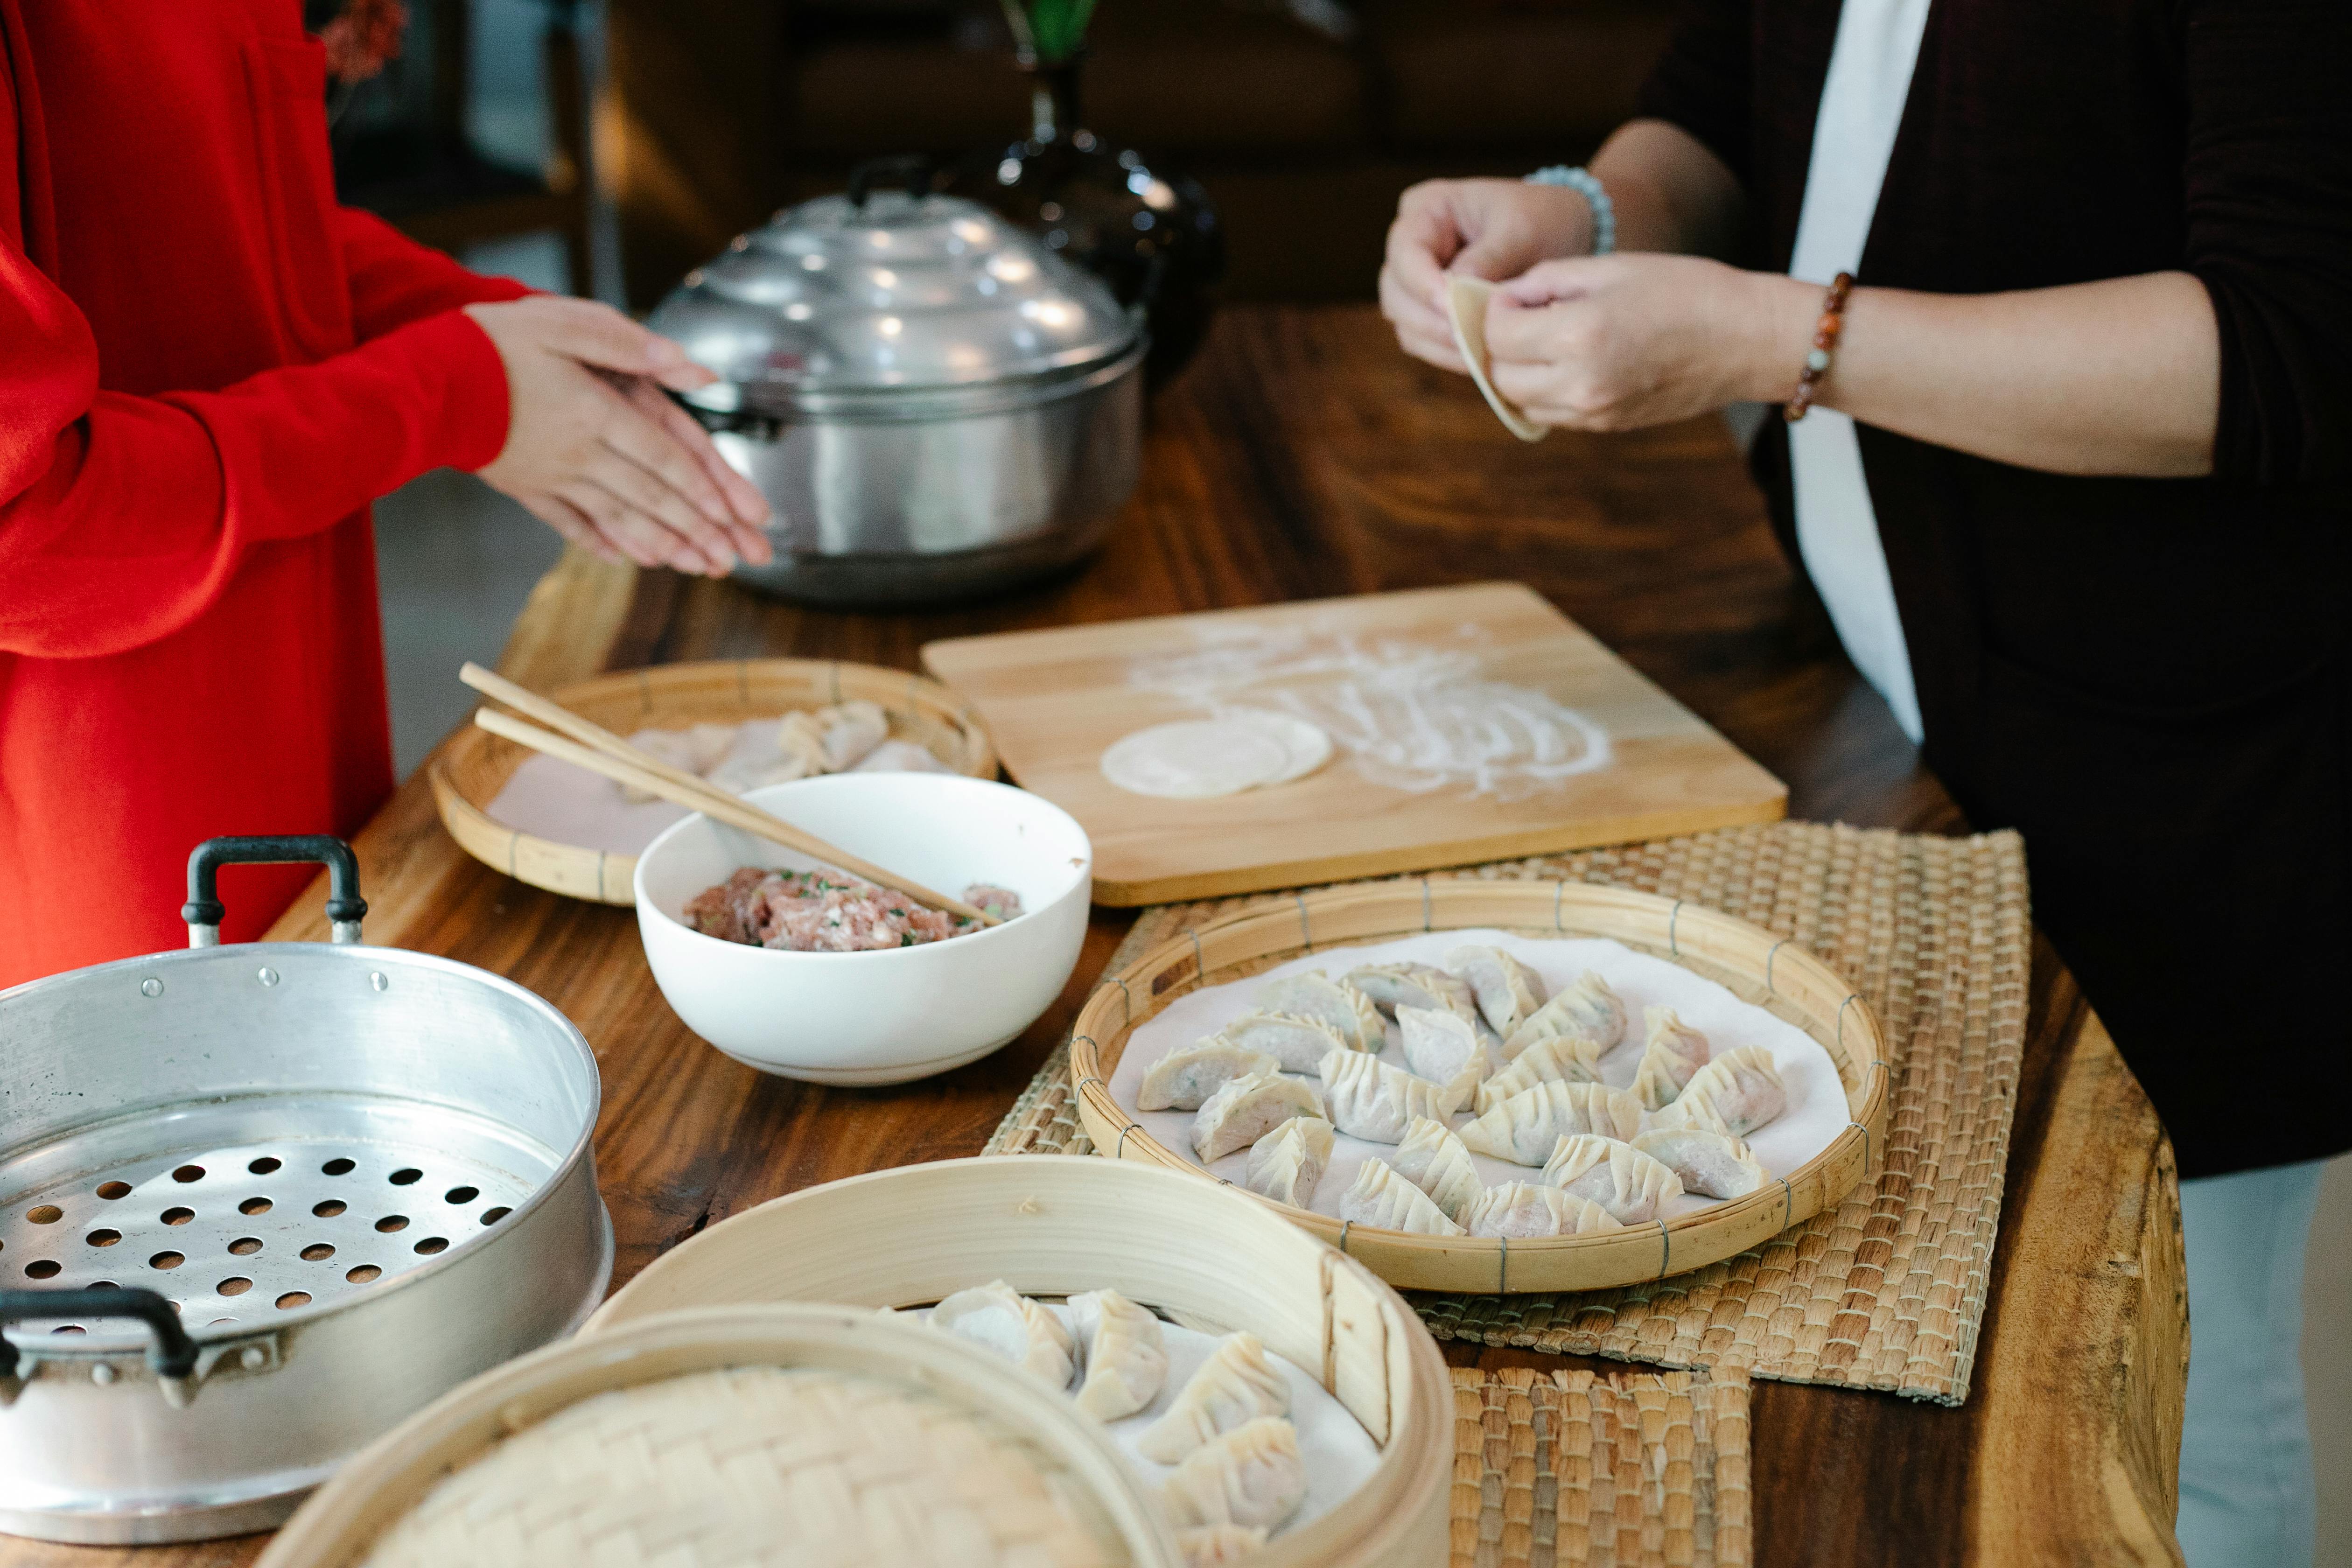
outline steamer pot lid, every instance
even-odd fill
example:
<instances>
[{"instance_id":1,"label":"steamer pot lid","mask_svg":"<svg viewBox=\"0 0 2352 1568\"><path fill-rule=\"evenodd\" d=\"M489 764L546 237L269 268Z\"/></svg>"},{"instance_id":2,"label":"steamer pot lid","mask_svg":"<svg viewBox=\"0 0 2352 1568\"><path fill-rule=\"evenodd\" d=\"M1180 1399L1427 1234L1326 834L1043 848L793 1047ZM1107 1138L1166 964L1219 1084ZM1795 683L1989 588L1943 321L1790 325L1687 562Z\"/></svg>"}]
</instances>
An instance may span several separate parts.
<instances>
[{"instance_id":1,"label":"steamer pot lid","mask_svg":"<svg viewBox=\"0 0 2352 1568\"><path fill-rule=\"evenodd\" d=\"M1059 375L1113 360L1136 343L1140 327L1103 282L1058 257L995 214L961 198L885 190L856 203L844 195L822 197L786 210L688 277L648 318L648 326L672 338L722 381L692 400L710 406L790 404L805 395L955 389Z\"/></svg>"}]
</instances>

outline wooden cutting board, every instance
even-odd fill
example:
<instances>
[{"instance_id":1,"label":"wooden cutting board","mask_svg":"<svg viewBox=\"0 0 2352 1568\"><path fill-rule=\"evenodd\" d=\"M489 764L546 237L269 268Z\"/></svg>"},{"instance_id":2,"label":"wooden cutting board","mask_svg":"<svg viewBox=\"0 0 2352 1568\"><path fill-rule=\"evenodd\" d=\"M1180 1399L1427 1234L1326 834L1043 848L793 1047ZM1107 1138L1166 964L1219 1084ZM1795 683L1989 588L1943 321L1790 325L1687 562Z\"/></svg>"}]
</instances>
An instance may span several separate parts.
<instances>
[{"instance_id":1,"label":"wooden cutting board","mask_svg":"<svg viewBox=\"0 0 2352 1568\"><path fill-rule=\"evenodd\" d=\"M1787 787L1523 584L1496 583L938 641L922 648L924 666L977 709L1014 780L1071 812L1094 840L1096 901L1115 907L1163 903L1417 870L1778 819L1785 815ZM1340 742L1328 765L1296 783L1211 800L1165 800L1124 792L1102 776L1098 759L1113 742L1148 725L1208 716L1220 704L1297 712L1318 721ZM1499 736L1549 737L1557 750L1535 766ZM1469 765L1481 747L1507 754L1481 771Z\"/></svg>"}]
</instances>

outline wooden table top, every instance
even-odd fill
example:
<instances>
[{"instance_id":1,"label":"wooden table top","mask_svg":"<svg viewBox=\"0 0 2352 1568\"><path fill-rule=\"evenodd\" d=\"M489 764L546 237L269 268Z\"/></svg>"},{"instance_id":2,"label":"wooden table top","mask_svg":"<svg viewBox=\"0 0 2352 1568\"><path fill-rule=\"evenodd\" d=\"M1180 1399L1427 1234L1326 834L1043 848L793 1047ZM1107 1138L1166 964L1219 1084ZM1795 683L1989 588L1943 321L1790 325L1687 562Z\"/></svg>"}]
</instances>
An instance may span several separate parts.
<instances>
[{"instance_id":1,"label":"wooden table top","mask_svg":"<svg viewBox=\"0 0 2352 1568\"><path fill-rule=\"evenodd\" d=\"M1790 784L1791 816L1925 832L1963 831L1959 813L1839 650L1769 537L1761 502L1721 424L1712 418L1632 436L1516 442L1465 383L1408 362L1368 307L1230 310L1199 360L1153 406L1142 485L1099 558L1074 577L1003 600L929 614L843 615L769 603L729 585L615 569L571 554L537 589L502 661L507 674L542 689L612 667L759 655L835 657L913 669L919 646L932 637L1500 577L1529 583ZM1759 1563L2178 1563L2172 1531L2186 1336L2171 1156L2151 1109L2062 965L2040 944L1988 1311L1969 1401L1958 1411L1866 1392L1759 1383L1753 1426ZM1131 918L1098 910L1079 966L1059 1004L1018 1041L984 1061L928 1081L884 1089L827 1089L761 1075L701 1045L673 1016L645 968L631 910L580 903L525 887L467 858L441 831L422 774L408 781L359 838L371 942L443 953L514 978L567 1012L596 1047L605 1081L596 1162L620 1245L614 1285L704 1226L796 1188L882 1167L976 1153L1069 1023ZM0 1539L0 1563L183 1568L249 1563L264 1537L169 1548L82 1550ZM1560 1368L1563 1357L1449 1344L1453 1363ZM315 889L272 934L315 941L326 935Z\"/></svg>"}]
</instances>

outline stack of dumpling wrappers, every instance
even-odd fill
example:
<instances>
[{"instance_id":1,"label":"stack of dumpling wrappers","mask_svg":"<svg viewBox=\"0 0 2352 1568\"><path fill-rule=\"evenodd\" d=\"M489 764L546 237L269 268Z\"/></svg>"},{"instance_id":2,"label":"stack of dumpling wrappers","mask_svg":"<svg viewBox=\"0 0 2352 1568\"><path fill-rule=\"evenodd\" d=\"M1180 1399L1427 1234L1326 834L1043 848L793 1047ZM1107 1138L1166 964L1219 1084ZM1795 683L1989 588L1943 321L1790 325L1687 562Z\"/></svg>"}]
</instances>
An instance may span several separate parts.
<instances>
[{"instance_id":1,"label":"stack of dumpling wrappers","mask_svg":"<svg viewBox=\"0 0 2352 1568\"><path fill-rule=\"evenodd\" d=\"M1589 971L1553 995L1535 970L1500 947L1465 944L1447 953L1444 966L1407 963L1362 965L1338 975L1308 970L1265 982L1255 994L1255 1010L1152 1065L1140 1084L1139 1110L1195 1110L1192 1142L1202 1164L1247 1148L1245 1186L1279 1203L1307 1207L1340 1134L1394 1147L1389 1159L1367 1159L1337 1210L1342 1221L1415 1234L1514 1238L1572 1236L1653 1223L1684 1193L1721 1200L1748 1194L1772 1179L1743 1140L1787 1109L1787 1090L1767 1048L1749 1045L1718 1053L1669 1007L1649 1007L1636 1033L1623 1002L1599 973ZM1473 1164L1474 1153L1529 1168L1528 1177L1488 1186ZM1638 1049L1630 1089L1603 1082L1603 1060ZM1388 1018L1397 1023L1402 1065L1384 1059Z\"/></svg>"},{"instance_id":2,"label":"stack of dumpling wrappers","mask_svg":"<svg viewBox=\"0 0 2352 1568\"><path fill-rule=\"evenodd\" d=\"M1307 1491L1307 1473L1291 1419L1289 1382L1256 1335L1228 1334L1134 1444L1146 1459L1174 1468L1160 1485L1161 1498L1190 1568L1242 1562L1297 1513ZM999 1280L952 1294L930 1312L930 1325L991 1349L1057 1389L1069 1390L1080 1410L1107 1424L1135 1416L1159 1398L1170 1370L1162 1324L1153 1312L1107 1289L1069 1297L1066 1319Z\"/></svg>"}]
</instances>

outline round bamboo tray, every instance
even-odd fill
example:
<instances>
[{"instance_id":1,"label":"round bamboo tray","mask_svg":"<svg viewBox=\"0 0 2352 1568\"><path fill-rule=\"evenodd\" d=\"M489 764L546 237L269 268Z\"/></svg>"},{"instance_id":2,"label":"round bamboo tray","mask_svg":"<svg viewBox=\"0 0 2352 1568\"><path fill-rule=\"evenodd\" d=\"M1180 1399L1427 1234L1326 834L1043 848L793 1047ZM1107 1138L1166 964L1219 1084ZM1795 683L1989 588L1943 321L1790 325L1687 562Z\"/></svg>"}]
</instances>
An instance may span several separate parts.
<instances>
[{"instance_id":1,"label":"round bamboo tray","mask_svg":"<svg viewBox=\"0 0 2352 1568\"><path fill-rule=\"evenodd\" d=\"M660 1314L591 1340L573 1339L512 1362L464 1384L354 1457L290 1519L259 1560L268 1568L353 1568L383 1549L386 1564L595 1563L601 1568L688 1568L771 1560L776 1542L800 1540L808 1562L840 1560L816 1550L828 1522L845 1519L870 1532L900 1528L929 1547L887 1559L957 1567L1046 1562L1181 1568L1182 1558L1155 1495L1099 1426L1013 1366L962 1341L862 1309L814 1304L722 1307ZM846 1374L783 1385L725 1373L770 1367ZM428 1500L437 1482L468 1466L457 1495ZM829 1422L793 1418L814 1408L847 1415Z\"/></svg>"},{"instance_id":2,"label":"round bamboo tray","mask_svg":"<svg viewBox=\"0 0 2352 1568\"><path fill-rule=\"evenodd\" d=\"M1823 1152L1760 1191L1675 1218L1608 1233L1526 1240L1425 1237L1352 1224L1232 1189L1338 1247L1397 1288L1484 1293L1550 1292L1633 1286L1699 1268L1753 1247L1845 1197L1885 1144L1889 1058L1878 1021L1856 990L1813 955L1757 926L1698 906L1628 890L1571 882L1498 882L1464 879L1358 885L1258 903L1164 943L1097 987L1075 1022L1069 1065L1083 1126L1098 1154L1183 1173L1205 1184L1230 1184L1152 1139L1112 1098L1108 1083L1131 1030L1186 992L1255 974L1305 952L1433 931L1489 927L1532 936L1605 937L1680 964L1806 1031L1829 1051L1845 1094L1850 1121Z\"/></svg>"},{"instance_id":3,"label":"round bamboo tray","mask_svg":"<svg viewBox=\"0 0 2352 1568\"><path fill-rule=\"evenodd\" d=\"M1403 1300L1368 1270L1268 1213L1218 1190L1132 1164L1106 1170L1087 1161L1000 1156L912 1165L828 1184L775 1199L717 1225L656 1259L593 1316L582 1334L588 1344L649 1316L692 1305L802 1299L895 1308L933 1303L957 1289L1001 1277L1021 1292L1051 1297L1108 1287L1197 1329L1256 1332L1268 1348L1315 1373L1381 1447L1377 1471L1335 1510L1277 1535L1251 1561L1255 1568L1420 1568L1445 1561L1454 1430L1449 1376L1436 1344Z\"/></svg>"},{"instance_id":4,"label":"round bamboo tray","mask_svg":"<svg viewBox=\"0 0 2352 1568\"><path fill-rule=\"evenodd\" d=\"M612 673L551 692L552 700L623 736L646 727L677 728L703 721L736 723L856 700L875 701L888 712L892 736L923 745L945 764L970 776L993 780L999 768L992 739L979 719L950 689L917 674L856 663L790 658L675 664ZM509 826L491 818L487 810L530 750L469 725L429 765L428 777L444 826L467 853L519 880L567 896L621 906L633 906L634 857L555 842Z\"/></svg>"}]
</instances>

